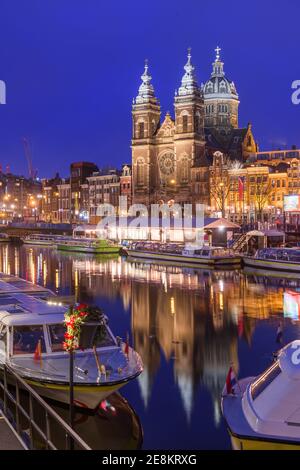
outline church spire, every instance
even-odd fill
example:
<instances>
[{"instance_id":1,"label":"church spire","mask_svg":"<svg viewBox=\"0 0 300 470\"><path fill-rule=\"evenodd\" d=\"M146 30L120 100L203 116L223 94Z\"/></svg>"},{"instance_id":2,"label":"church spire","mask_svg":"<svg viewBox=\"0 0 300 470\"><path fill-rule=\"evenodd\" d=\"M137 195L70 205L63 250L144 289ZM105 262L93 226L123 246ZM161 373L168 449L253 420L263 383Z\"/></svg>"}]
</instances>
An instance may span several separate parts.
<instances>
[{"instance_id":1,"label":"church spire","mask_svg":"<svg viewBox=\"0 0 300 470\"><path fill-rule=\"evenodd\" d=\"M195 72L195 68L192 63L191 60L191 48L188 48L188 53L187 57L188 59L186 64L184 67L185 73L182 79L181 86L178 91L178 95L181 96L187 95L198 94L199 92L199 88L196 77Z\"/></svg>"},{"instance_id":2,"label":"church spire","mask_svg":"<svg viewBox=\"0 0 300 470\"><path fill-rule=\"evenodd\" d=\"M135 100L136 104L149 103L147 102L157 103L157 100L155 96L153 85L150 83L152 79L151 75L149 73L148 68L148 61L149 60L145 59L145 63L144 70L143 74L141 75L142 83L139 88L139 92L138 95Z\"/></svg>"},{"instance_id":3,"label":"church spire","mask_svg":"<svg viewBox=\"0 0 300 470\"><path fill-rule=\"evenodd\" d=\"M213 65L213 70L211 75L212 77L216 76L220 76L220 77L225 75L223 69L224 63L221 61L220 56L221 49L218 45L215 50L216 54L216 56L215 60L212 65Z\"/></svg>"}]
</instances>

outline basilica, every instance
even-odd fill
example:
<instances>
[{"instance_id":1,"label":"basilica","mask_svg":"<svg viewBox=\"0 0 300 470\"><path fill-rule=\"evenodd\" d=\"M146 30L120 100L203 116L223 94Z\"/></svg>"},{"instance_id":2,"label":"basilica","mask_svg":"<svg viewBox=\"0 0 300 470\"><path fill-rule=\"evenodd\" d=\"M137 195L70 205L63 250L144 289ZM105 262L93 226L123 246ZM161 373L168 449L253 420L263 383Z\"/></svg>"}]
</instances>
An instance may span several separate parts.
<instances>
[{"instance_id":1,"label":"basilica","mask_svg":"<svg viewBox=\"0 0 300 470\"><path fill-rule=\"evenodd\" d=\"M244 128L238 127L238 117L239 97L234 83L225 76L223 63L220 56L220 48L217 46L211 76L205 84L198 85L190 49L189 50L180 87L175 91L174 106L174 119L168 112L162 120L160 103L154 92L147 60L137 96L133 101L132 112L133 124L132 153L133 202L147 205L172 201L179 204L190 203L200 203L209 204L209 169L213 162L213 155L218 151L232 160L246 161L249 155L257 151L257 147L250 124Z\"/></svg>"}]
</instances>

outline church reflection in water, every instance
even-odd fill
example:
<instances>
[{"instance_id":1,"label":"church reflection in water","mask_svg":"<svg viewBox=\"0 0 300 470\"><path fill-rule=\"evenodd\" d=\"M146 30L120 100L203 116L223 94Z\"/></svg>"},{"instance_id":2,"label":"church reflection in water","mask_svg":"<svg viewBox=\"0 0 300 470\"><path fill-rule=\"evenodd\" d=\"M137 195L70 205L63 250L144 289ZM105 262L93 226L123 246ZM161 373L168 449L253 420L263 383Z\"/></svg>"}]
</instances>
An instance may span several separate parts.
<instances>
[{"instance_id":1,"label":"church reflection in water","mask_svg":"<svg viewBox=\"0 0 300 470\"><path fill-rule=\"evenodd\" d=\"M182 403L187 419L190 421L197 389L200 384L209 391L213 403L215 426L220 422L220 396L230 363L239 371L238 344L244 340L249 348L257 322L266 321L275 328L280 318L294 321L299 319L299 296L300 280L267 277L238 271L214 271L189 269L151 264L133 263L121 258L99 259L93 257L58 253L54 250L23 247L1 246L0 268L5 272L18 275L47 286L59 293L74 294L77 300L101 303L105 301L114 306L115 310L122 308L127 315L127 324L122 323L123 332L118 321L122 312L108 312L113 331L125 336L126 328L130 328L135 349L139 352L146 368L138 380L144 407L148 406L154 382L163 360L172 365L174 380L179 389Z\"/></svg>"}]
</instances>

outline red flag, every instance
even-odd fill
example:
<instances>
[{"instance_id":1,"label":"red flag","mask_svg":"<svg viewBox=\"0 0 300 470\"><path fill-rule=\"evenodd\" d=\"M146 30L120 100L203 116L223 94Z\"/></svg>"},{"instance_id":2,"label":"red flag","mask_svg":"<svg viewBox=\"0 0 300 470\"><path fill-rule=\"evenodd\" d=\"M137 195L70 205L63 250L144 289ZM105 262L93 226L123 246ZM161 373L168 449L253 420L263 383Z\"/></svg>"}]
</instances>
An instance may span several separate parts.
<instances>
[{"instance_id":1,"label":"red flag","mask_svg":"<svg viewBox=\"0 0 300 470\"><path fill-rule=\"evenodd\" d=\"M40 361L41 363L42 359L42 353L41 344L41 340L38 340L38 341L34 354L34 360L36 361Z\"/></svg>"},{"instance_id":2,"label":"red flag","mask_svg":"<svg viewBox=\"0 0 300 470\"><path fill-rule=\"evenodd\" d=\"M126 337L126 341L125 345L124 352L128 359L129 353L129 334L127 333Z\"/></svg>"},{"instance_id":3,"label":"red flag","mask_svg":"<svg viewBox=\"0 0 300 470\"><path fill-rule=\"evenodd\" d=\"M227 394L229 394L233 393L233 387L236 383L236 377L232 367L230 367L226 378L226 388Z\"/></svg>"},{"instance_id":4,"label":"red flag","mask_svg":"<svg viewBox=\"0 0 300 470\"><path fill-rule=\"evenodd\" d=\"M241 177L241 175L238 179L238 188L239 200L241 201L243 200L244 186L244 177Z\"/></svg>"}]
</instances>

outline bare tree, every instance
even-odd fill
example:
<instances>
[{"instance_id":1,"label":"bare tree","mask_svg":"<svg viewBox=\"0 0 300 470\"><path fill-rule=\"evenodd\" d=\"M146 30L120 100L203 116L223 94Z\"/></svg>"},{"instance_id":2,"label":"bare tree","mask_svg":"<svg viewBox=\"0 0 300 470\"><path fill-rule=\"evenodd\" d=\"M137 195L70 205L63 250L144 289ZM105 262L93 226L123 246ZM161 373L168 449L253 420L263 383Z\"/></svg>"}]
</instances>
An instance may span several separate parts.
<instances>
[{"instance_id":1,"label":"bare tree","mask_svg":"<svg viewBox=\"0 0 300 470\"><path fill-rule=\"evenodd\" d=\"M225 217L226 208L226 204L228 197L230 189L230 177L229 170L237 170L243 167L241 162L237 160L232 160L227 156L225 156L219 152L217 152L213 155L217 158L214 160L214 164L211 168L210 183L210 195L211 199L214 203L216 208L222 213L222 217Z\"/></svg>"},{"instance_id":2,"label":"bare tree","mask_svg":"<svg viewBox=\"0 0 300 470\"><path fill-rule=\"evenodd\" d=\"M271 181L263 176L258 176L254 184L251 184L250 191L250 195L254 202L255 209L258 215L257 219L262 222L262 217L263 211L265 207L269 202L270 196L273 190L272 186Z\"/></svg>"}]
</instances>

